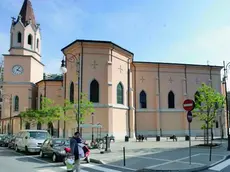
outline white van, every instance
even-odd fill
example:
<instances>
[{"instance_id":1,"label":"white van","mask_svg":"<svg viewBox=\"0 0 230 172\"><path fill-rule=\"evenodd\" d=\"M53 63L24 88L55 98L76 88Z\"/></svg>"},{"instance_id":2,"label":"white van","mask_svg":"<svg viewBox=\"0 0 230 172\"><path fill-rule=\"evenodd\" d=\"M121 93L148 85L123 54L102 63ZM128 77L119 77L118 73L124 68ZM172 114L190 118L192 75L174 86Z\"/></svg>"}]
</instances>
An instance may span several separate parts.
<instances>
[{"instance_id":1,"label":"white van","mask_svg":"<svg viewBox=\"0 0 230 172\"><path fill-rule=\"evenodd\" d=\"M15 151L20 151L31 152L39 152L41 146L46 139L51 137L47 130L22 130L16 135L15 140Z\"/></svg>"}]
</instances>

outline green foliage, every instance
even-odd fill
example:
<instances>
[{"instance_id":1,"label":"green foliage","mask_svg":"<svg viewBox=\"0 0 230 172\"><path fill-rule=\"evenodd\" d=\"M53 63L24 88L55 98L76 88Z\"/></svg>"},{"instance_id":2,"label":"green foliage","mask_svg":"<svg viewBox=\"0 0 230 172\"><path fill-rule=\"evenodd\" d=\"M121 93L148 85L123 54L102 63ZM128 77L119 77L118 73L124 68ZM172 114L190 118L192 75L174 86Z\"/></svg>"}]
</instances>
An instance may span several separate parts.
<instances>
[{"instance_id":1,"label":"green foliage","mask_svg":"<svg viewBox=\"0 0 230 172\"><path fill-rule=\"evenodd\" d=\"M64 105L65 106L58 105L52 100L48 98L44 97L43 96L41 103L41 108L36 110L30 109L20 113L20 116L24 122L28 122L32 124L35 124L39 122L43 124L56 121L61 120L67 121L78 120L77 115L78 117L78 107L76 106L78 103L72 103L68 100L65 100ZM82 94L82 97L80 101L80 122L84 121L86 116L94 112L93 103L89 101L86 94Z\"/></svg>"},{"instance_id":2,"label":"green foliage","mask_svg":"<svg viewBox=\"0 0 230 172\"><path fill-rule=\"evenodd\" d=\"M80 122L84 122L86 117L95 111L94 106L93 108L93 103L88 100L88 98L87 94L82 93L81 96L80 103L79 101L80 105L80 119L79 120L78 118L78 102L72 103L68 100L65 101L65 105L64 110L67 112L71 112L69 113L74 114L76 114L71 116L73 117L68 117L67 121L68 120L72 120L75 119L76 121L80 120Z\"/></svg>"},{"instance_id":3,"label":"green foliage","mask_svg":"<svg viewBox=\"0 0 230 172\"><path fill-rule=\"evenodd\" d=\"M225 97L221 94L209 86L203 83L202 83L201 87L198 88L198 93L200 93L195 96L196 101L195 102L195 106L194 117L198 117L200 119L198 120L204 121L204 123L201 128L206 130L208 125L208 128L212 128L216 117L217 113L218 110L223 108L225 101Z\"/></svg>"}]
</instances>

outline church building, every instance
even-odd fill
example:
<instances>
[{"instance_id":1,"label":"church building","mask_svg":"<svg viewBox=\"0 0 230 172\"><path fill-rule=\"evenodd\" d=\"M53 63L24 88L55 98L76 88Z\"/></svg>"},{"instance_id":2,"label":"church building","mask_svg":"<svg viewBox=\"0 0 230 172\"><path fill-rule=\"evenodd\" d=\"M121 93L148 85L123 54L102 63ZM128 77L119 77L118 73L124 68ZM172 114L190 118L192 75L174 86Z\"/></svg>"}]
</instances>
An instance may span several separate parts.
<instances>
[{"instance_id":1,"label":"church building","mask_svg":"<svg viewBox=\"0 0 230 172\"><path fill-rule=\"evenodd\" d=\"M188 134L188 125L186 113L183 109L182 103L187 98L195 100L195 95L202 82L211 86L219 92L222 90L220 73L222 66L169 63L134 61L134 53L110 41L92 40L87 40L79 39L73 42L61 49L64 57L63 60L67 72L60 75L56 74L44 74L44 65L42 62L42 43L40 26L36 21L32 6L30 0L24 0L21 10L16 20L13 17L10 32L10 44L9 53L4 55L4 79L2 83L2 109L0 123L0 133L16 133L22 129L46 129L50 131L52 135L62 137L67 137L72 135L76 130L77 125L76 121L59 121L47 124L42 124L32 125L28 123L23 123L19 116L20 112L25 111L29 108L40 108L40 101L43 96L52 99L58 104L63 105L65 99L77 101L79 92L87 94L89 99L94 104L95 112L87 117L84 124L91 124L93 118L93 124L98 124L102 125L101 132L102 137L108 134L122 139L126 136L133 137L140 134L148 137L177 135L175 136L184 136ZM214 136L220 136L223 131L225 132L225 120L224 113L220 112L216 119L216 124L214 128ZM201 127L202 122L194 118L191 124L192 136L203 135L203 131ZM82 128L83 135L86 139L91 137L92 128ZM60 56L60 63L60 67L62 58Z\"/></svg>"}]
</instances>

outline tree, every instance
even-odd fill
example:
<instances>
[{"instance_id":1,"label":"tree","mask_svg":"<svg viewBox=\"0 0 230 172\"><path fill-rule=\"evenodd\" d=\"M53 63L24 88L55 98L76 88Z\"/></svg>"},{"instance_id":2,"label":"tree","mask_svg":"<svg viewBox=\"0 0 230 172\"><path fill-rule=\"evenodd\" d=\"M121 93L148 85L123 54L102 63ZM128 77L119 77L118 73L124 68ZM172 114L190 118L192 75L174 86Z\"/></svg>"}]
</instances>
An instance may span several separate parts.
<instances>
[{"instance_id":1,"label":"tree","mask_svg":"<svg viewBox=\"0 0 230 172\"><path fill-rule=\"evenodd\" d=\"M64 120L65 120L65 116L63 114L63 110L62 106L58 105L56 105L54 101L48 98L44 97L43 96L40 107L42 108L38 109L28 109L25 111L20 113L20 116L24 122L28 122L32 124L34 124L39 123L39 122L43 124L46 123L52 122L63 119Z\"/></svg>"},{"instance_id":2,"label":"tree","mask_svg":"<svg viewBox=\"0 0 230 172\"><path fill-rule=\"evenodd\" d=\"M44 97L43 96L41 103L41 108L39 109L29 109L24 112L20 112L20 116L24 122L28 122L32 124L36 124L39 122L43 124L46 123L57 121L59 120L70 121L76 120L78 123L78 111L77 102L73 103L72 103L68 100L64 100L64 106L58 105L52 100L48 98ZM86 116L94 112L93 103L89 101L86 94L81 94L80 105L80 123L84 122Z\"/></svg>"},{"instance_id":3,"label":"tree","mask_svg":"<svg viewBox=\"0 0 230 172\"><path fill-rule=\"evenodd\" d=\"M201 87L198 88L198 94L195 95L195 106L194 117L198 117L200 119L198 120L204 121L204 123L201 128L202 129L206 130L207 138L207 139L206 143L209 144L209 129L211 129L213 128L213 124L215 121L217 113L219 109L223 108L225 101L225 97L221 94L209 86L204 83L202 83Z\"/></svg>"},{"instance_id":4,"label":"tree","mask_svg":"<svg viewBox=\"0 0 230 172\"><path fill-rule=\"evenodd\" d=\"M79 121L80 120L80 123L84 122L86 117L95 111L94 106L93 108L93 103L88 100L88 98L87 94L82 93L81 95L80 104L80 119L79 119L78 118L78 102L71 103L69 100L65 100L65 105L63 109L64 111L69 112L70 112L69 118L68 116L66 119L67 120L73 120L75 119L78 123L78 119Z\"/></svg>"}]
</instances>

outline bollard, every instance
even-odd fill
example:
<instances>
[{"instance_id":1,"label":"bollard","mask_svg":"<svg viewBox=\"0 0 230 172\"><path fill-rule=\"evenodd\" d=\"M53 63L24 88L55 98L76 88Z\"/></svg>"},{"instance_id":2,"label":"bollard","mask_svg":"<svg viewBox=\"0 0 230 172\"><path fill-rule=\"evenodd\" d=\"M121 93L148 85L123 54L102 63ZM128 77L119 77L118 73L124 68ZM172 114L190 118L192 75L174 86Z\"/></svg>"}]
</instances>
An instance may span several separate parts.
<instances>
[{"instance_id":1,"label":"bollard","mask_svg":"<svg viewBox=\"0 0 230 172\"><path fill-rule=\"evenodd\" d=\"M123 161L125 167L126 165L125 152L125 147L123 147Z\"/></svg>"},{"instance_id":2,"label":"bollard","mask_svg":"<svg viewBox=\"0 0 230 172\"><path fill-rule=\"evenodd\" d=\"M108 133L105 138L106 138L106 143L105 147L106 145L105 152L111 152L110 145L110 136L109 138Z\"/></svg>"}]
</instances>

